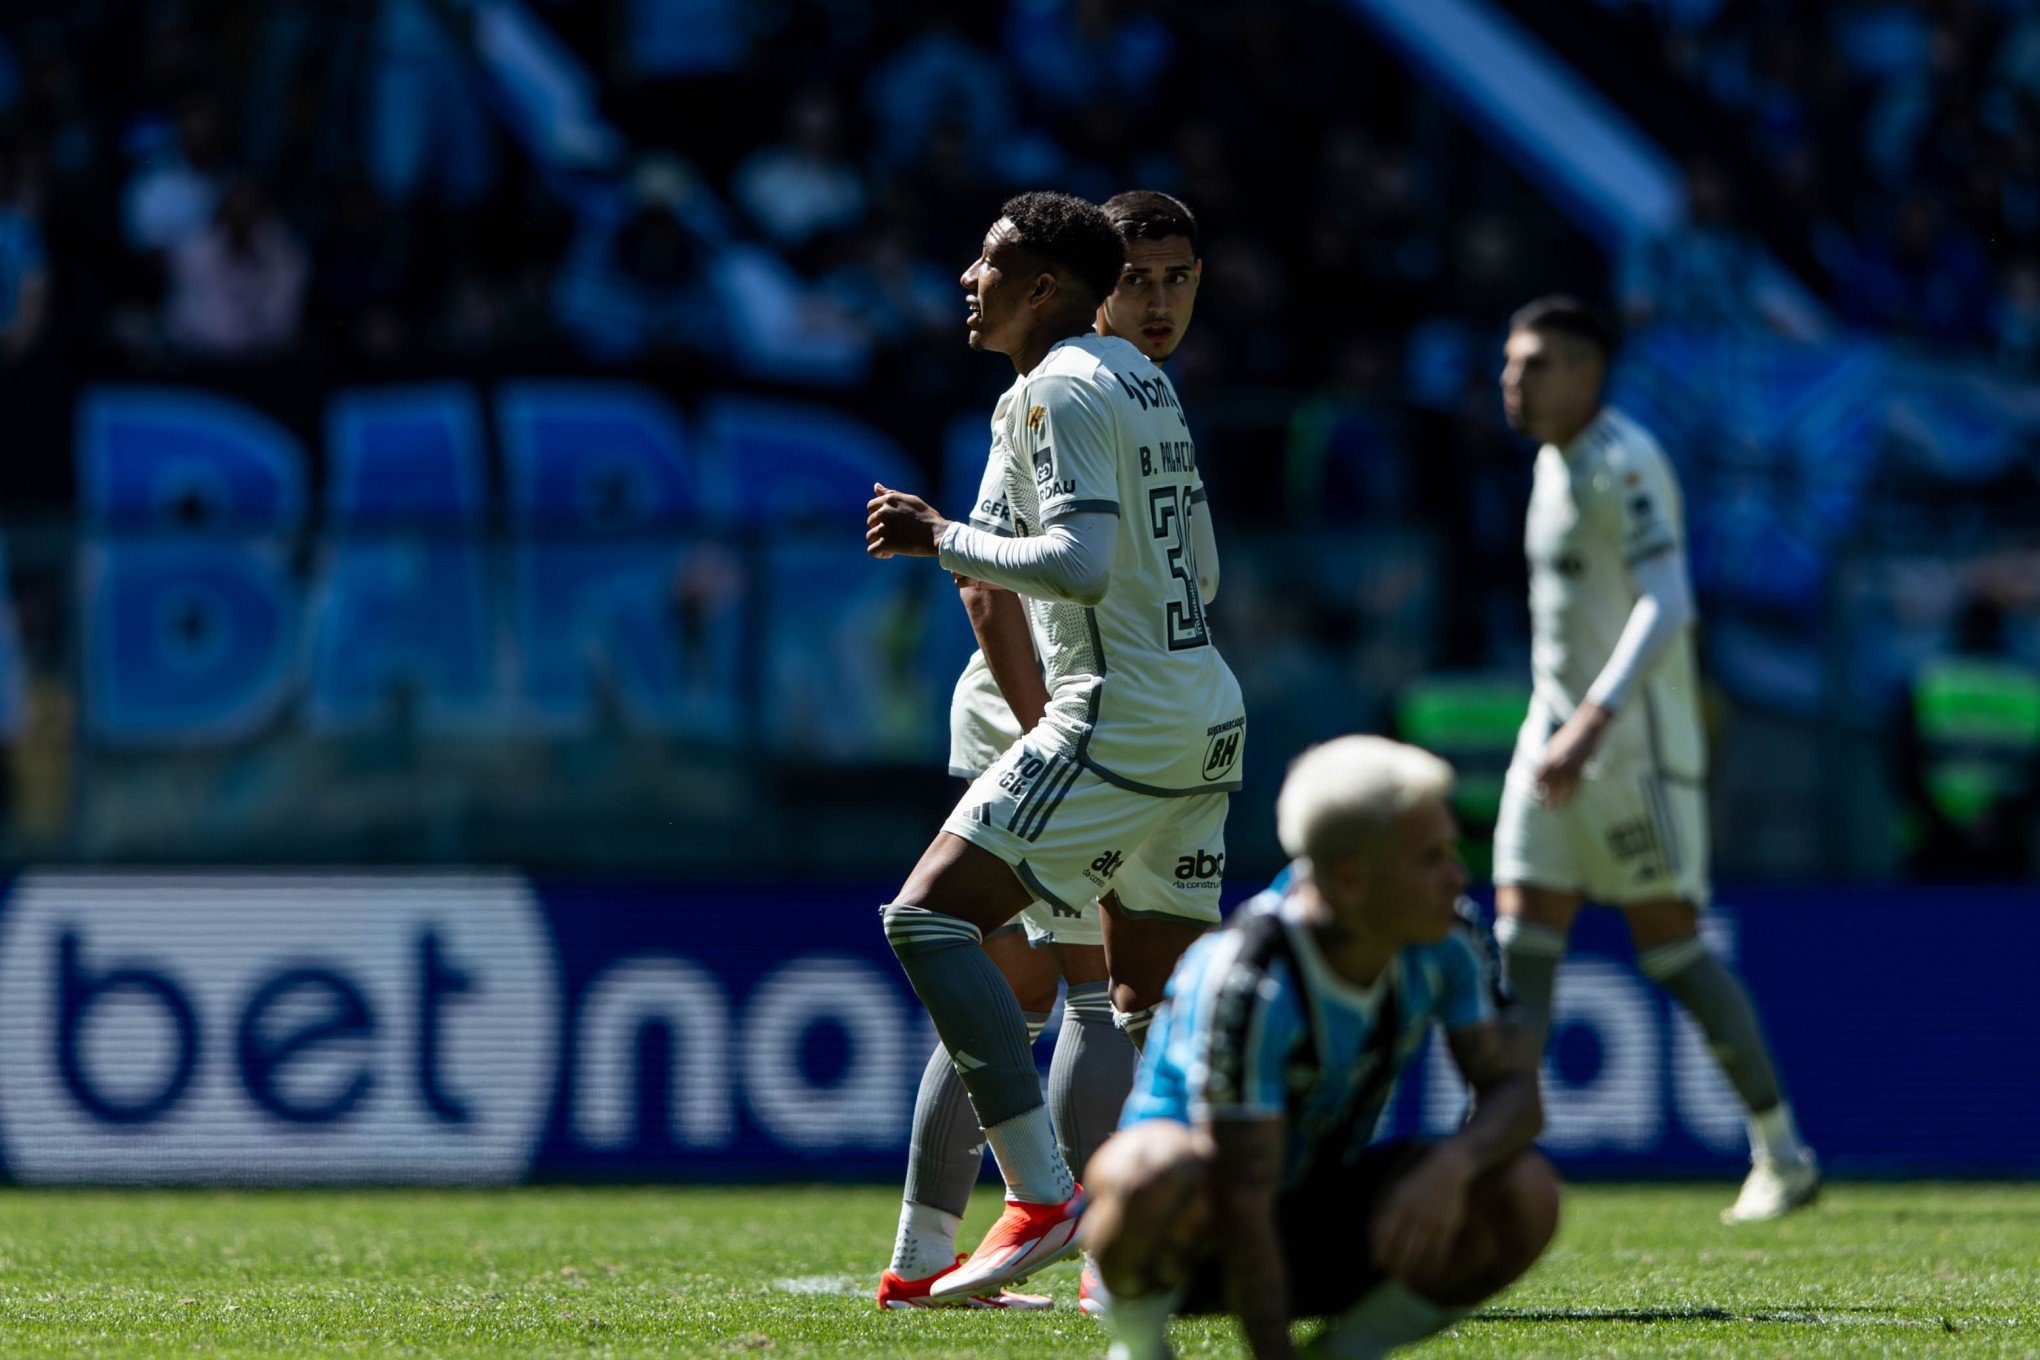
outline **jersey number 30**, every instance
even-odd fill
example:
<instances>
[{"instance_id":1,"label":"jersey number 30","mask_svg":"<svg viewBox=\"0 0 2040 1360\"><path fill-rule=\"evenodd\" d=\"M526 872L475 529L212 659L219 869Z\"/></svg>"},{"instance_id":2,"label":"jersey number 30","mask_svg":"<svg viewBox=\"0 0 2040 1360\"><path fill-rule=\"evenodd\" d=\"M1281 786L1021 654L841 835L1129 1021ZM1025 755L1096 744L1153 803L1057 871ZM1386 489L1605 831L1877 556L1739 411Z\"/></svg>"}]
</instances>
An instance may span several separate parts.
<instances>
[{"instance_id":1,"label":"jersey number 30","mask_svg":"<svg viewBox=\"0 0 2040 1360\"><path fill-rule=\"evenodd\" d=\"M1211 645L1197 578L1194 551L1188 539L1188 518L1180 486L1162 486L1151 489L1148 496L1149 522L1155 539L1166 543L1165 554L1171 576L1179 583L1181 599L1172 598L1167 605L1167 647L1173 652Z\"/></svg>"}]
</instances>

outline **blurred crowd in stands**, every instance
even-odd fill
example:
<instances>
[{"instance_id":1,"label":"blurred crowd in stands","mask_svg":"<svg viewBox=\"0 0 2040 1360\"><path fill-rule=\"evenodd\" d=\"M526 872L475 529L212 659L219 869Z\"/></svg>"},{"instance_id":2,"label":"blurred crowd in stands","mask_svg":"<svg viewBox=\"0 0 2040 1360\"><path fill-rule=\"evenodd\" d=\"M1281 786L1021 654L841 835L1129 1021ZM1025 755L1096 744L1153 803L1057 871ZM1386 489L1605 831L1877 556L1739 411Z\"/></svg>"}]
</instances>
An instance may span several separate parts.
<instances>
[{"instance_id":1,"label":"blurred crowd in stands","mask_svg":"<svg viewBox=\"0 0 2040 1360\"><path fill-rule=\"evenodd\" d=\"M1773 195L1784 214L1802 225L1824 277L1815 279L1847 323L1943 346L1989 351L2008 371L2040 373L2040 10L2017 0L1601 0L1647 32L1669 69L1738 123L1764 179L1743 191ZM1693 205L1698 224L1719 228L1731 221L1733 192L1716 167L1706 167ZM1733 267L1716 257L1693 272L1718 271L1685 294L1696 302L1738 295L1734 287L1707 289ZM1648 308L1649 297L1634 288L1623 294L1627 309Z\"/></svg>"},{"instance_id":2,"label":"blurred crowd in stands","mask_svg":"<svg viewBox=\"0 0 2040 1360\"><path fill-rule=\"evenodd\" d=\"M726 381L825 392L870 413L933 475L951 421L979 419L1007 375L962 345L960 273L1006 194L1049 185L1100 198L1133 186L1178 192L1201 216L1207 270L1196 325L1175 363L1231 527L1423 537L1412 566L1290 583L1271 570L1253 648L1301 694L1370 682L1383 690L1421 672L1480 667L1520 675L1526 644L1520 528L1530 462L1501 424L1493 377L1505 317L1531 295L1563 287L1647 327L1804 338L1808 311L1765 291L1763 261L1786 257L1836 337L1896 338L1922 358L2019 380L2040 373L2040 11L2006 0L1563 0L1618 26L1671 99L1700 101L1745 144L1687 160L1688 220L1668 237L1604 249L1405 69L1340 0L1277 6L1122 0L12 0L0 9L0 368L175 379L287 369L316 381L619 368L679 385ZM2040 496L2029 449L1979 428L1966 407L1917 405L1916 463L1936 477L1979 448L1961 503L1939 519L1912 514L1926 499L1863 471L1893 441L1854 424L1881 377L1843 357L1812 364L1833 400L1799 402L1781 422L1731 352L1700 379L1693 342L1660 347L1630 387L1657 402L1675 458L1719 456L1717 469L1686 469L1697 525L1696 573L1710 620L1741 610L1753 688L1782 710L1789 666L1808 676L1801 717L1825 704L1830 571L1884 496L1930 530L1905 548L1954 556L1976 545L1982 477L2022 478L1995 506ZM1991 653L2040 660L2040 608L1970 570L1911 631L1872 623L1897 675L1950 640L1966 606L1997 607L2006 619ZM572 104L578 78L598 126L532 117L532 101ZM1737 673L1725 628L1716 673ZM1495 0L1529 19L1533 0Z\"/></svg>"}]
</instances>

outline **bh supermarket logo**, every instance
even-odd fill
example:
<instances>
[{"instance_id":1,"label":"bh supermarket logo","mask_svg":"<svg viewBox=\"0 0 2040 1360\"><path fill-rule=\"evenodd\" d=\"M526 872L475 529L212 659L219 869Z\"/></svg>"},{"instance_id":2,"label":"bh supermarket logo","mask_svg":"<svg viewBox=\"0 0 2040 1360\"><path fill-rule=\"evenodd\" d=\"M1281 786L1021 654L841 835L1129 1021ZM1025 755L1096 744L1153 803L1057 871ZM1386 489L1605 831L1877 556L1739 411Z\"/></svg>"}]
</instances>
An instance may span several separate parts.
<instances>
[{"instance_id":1,"label":"bh supermarket logo","mask_svg":"<svg viewBox=\"0 0 2040 1360\"><path fill-rule=\"evenodd\" d=\"M17 880L0 920L0 1136L10 1174L23 1181L498 1182L523 1176L535 1155L552 1099L557 1063L557 983L545 917L522 878L498 874L388 875L245 874L179 877L35 872Z\"/></svg>"}]
</instances>

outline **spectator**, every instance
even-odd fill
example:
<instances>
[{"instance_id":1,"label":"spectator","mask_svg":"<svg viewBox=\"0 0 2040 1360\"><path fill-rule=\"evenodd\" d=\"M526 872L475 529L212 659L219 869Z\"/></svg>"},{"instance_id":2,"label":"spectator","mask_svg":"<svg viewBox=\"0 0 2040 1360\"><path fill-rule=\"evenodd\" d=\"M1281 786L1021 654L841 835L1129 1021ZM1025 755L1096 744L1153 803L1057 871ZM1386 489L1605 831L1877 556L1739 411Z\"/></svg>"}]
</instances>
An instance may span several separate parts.
<instances>
[{"instance_id":1,"label":"spectator","mask_svg":"<svg viewBox=\"0 0 2040 1360\"><path fill-rule=\"evenodd\" d=\"M298 336L308 268L303 250L284 223L270 211L257 184L245 179L234 182L222 197L216 220L208 230L174 244L169 254L169 287L163 322L164 337L172 347L193 356L224 360L249 360L274 356L286 350Z\"/></svg>"},{"instance_id":2,"label":"spectator","mask_svg":"<svg viewBox=\"0 0 2040 1360\"><path fill-rule=\"evenodd\" d=\"M810 87L795 98L787 110L783 140L753 152L738 168L733 184L735 198L774 243L793 252L804 248L820 234L845 230L860 220L866 208L866 193L858 170L843 157L843 111L833 95L824 88Z\"/></svg>"},{"instance_id":3,"label":"spectator","mask_svg":"<svg viewBox=\"0 0 2040 1360\"><path fill-rule=\"evenodd\" d=\"M41 229L28 200L18 145L0 149L0 365L17 363L29 356L40 342L48 325L51 287L49 263Z\"/></svg>"},{"instance_id":4,"label":"spectator","mask_svg":"<svg viewBox=\"0 0 2040 1360\"><path fill-rule=\"evenodd\" d=\"M559 321L590 356L613 362L676 349L722 355L729 351L730 325L709 268L714 249L688 211L701 191L690 167L676 156L655 153L640 160L626 189L585 216L555 288L554 303Z\"/></svg>"},{"instance_id":5,"label":"spectator","mask_svg":"<svg viewBox=\"0 0 2040 1360\"><path fill-rule=\"evenodd\" d=\"M148 154L127 185L123 198L123 221L128 245L144 255L164 251L203 232L215 219L225 181L226 125L221 105L214 96L203 94L187 98L179 109L173 140Z\"/></svg>"},{"instance_id":6,"label":"spectator","mask_svg":"<svg viewBox=\"0 0 2040 1360\"><path fill-rule=\"evenodd\" d=\"M446 8L428 0L383 0L373 30L367 118L367 164L372 182L386 199L399 204L426 198L451 207L471 207L488 196L498 179L495 133L489 119L489 101L473 62L446 24Z\"/></svg>"}]
</instances>

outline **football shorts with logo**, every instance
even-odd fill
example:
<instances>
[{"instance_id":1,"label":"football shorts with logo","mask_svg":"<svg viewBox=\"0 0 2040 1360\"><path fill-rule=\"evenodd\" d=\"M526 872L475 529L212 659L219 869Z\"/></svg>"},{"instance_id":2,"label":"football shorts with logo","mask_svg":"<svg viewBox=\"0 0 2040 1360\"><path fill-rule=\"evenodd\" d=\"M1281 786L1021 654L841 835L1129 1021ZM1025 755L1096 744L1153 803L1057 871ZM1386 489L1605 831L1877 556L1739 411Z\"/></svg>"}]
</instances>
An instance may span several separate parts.
<instances>
[{"instance_id":1,"label":"football shorts with logo","mask_svg":"<svg viewBox=\"0 0 2040 1360\"><path fill-rule=\"evenodd\" d=\"M1494 881L1499 885L1525 885L1578 893L1589 901L1612 905L1663 899L1683 900L1704 908L1711 896L1707 815L1703 782L1662 768L1638 729L1649 718L1640 705L1618 714L1579 783L1575 798L1559 809L1545 806L1536 789L1535 771L1551 721L1535 704L1506 778L1494 839Z\"/></svg>"},{"instance_id":2,"label":"football shorts with logo","mask_svg":"<svg viewBox=\"0 0 2040 1360\"><path fill-rule=\"evenodd\" d=\"M1057 942L1076 943L1070 925L1082 919L1083 905L1107 891L1117 891L1122 911L1135 915L1167 916L1208 923L1218 922L1225 852L1224 827L1230 794L1220 789L1165 797L1127 790L1083 764L1056 733L1036 731L1017 740L970 788L942 828L989 851L1010 865L1045 909Z\"/></svg>"},{"instance_id":3,"label":"football shorts with logo","mask_svg":"<svg viewBox=\"0 0 2040 1360\"><path fill-rule=\"evenodd\" d=\"M1005 701L981 652L974 652L955 686L950 713L950 775L974 782L1020 739L1019 723ZM1101 947L1104 941L1096 898L1086 898L1073 912L1036 899L1024 908L1019 918L1031 945L1041 947L1051 943L1079 946Z\"/></svg>"}]
</instances>

